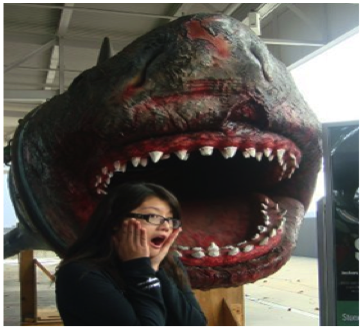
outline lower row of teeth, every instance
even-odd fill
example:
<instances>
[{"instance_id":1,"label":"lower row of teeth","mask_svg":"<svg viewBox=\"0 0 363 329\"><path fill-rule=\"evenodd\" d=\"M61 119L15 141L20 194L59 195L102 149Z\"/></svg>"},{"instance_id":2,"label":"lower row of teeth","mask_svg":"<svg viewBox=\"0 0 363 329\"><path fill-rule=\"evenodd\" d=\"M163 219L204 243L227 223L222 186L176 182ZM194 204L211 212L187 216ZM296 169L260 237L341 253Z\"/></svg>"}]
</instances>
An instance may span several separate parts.
<instances>
[{"instance_id":1,"label":"lower row of teeth","mask_svg":"<svg viewBox=\"0 0 363 329\"><path fill-rule=\"evenodd\" d=\"M281 174L278 180L281 180L284 176L290 178L299 166L296 155L281 148L276 150L276 158L281 168ZM114 172L126 172L127 169L126 164L119 161L115 161L113 166L114 168L110 170L108 167L103 167L101 171L101 175L97 175L95 185L98 194L108 194L101 187L107 188L109 184ZM242 151L243 156L246 158L254 158L258 161L261 161L264 155L270 162L275 158L274 151L270 148L266 148L258 152L255 148L250 147ZM151 160L155 163L161 160L165 160L169 158L171 154L165 154L160 151L154 151L149 153ZM226 159L233 158L239 148L232 146L223 148L221 153ZM138 167L139 165L146 167L148 162L148 158L134 157L130 160L134 167ZM199 149L202 156L211 156L215 147L205 146ZM175 155L181 160L186 161L190 155L187 150L175 151Z\"/></svg>"},{"instance_id":2,"label":"lower row of teeth","mask_svg":"<svg viewBox=\"0 0 363 329\"><path fill-rule=\"evenodd\" d=\"M286 221L286 210L280 212L281 219L278 225L272 226L270 219L266 211L266 206L263 202L261 211L264 217L264 225L260 225L257 227L259 232L255 234L250 241L242 241L233 246L234 245L230 245L219 247L216 243L212 242L208 248L204 249L201 247L191 247L179 245L176 246L178 250L173 251L179 257L184 257L183 252L191 250L193 252L189 255L192 257L198 259L202 258L206 256L215 257L220 257L222 252L227 255L231 256L235 256L241 253L248 253L252 251L257 247L264 246L268 244L270 239L276 236L278 232L281 233L283 232ZM278 210L278 204L274 207Z\"/></svg>"}]
</instances>

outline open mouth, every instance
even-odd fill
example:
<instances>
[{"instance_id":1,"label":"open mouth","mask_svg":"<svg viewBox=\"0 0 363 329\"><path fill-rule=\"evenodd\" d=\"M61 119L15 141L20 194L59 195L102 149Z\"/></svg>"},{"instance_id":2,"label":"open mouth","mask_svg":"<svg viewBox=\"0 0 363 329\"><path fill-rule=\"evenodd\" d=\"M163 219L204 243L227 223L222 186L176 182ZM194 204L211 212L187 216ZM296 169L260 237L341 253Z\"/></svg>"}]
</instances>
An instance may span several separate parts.
<instances>
[{"instance_id":1,"label":"open mouth","mask_svg":"<svg viewBox=\"0 0 363 329\"><path fill-rule=\"evenodd\" d=\"M160 248L163 244L166 238L163 236L159 236L161 237L156 237L152 239L151 240L152 247L153 246L157 248Z\"/></svg>"},{"instance_id":2,"label":"open mouth","mask_svg":"<svg viewBox=\"0 0 363 329\"><path fill-rule=\"evenodd\" d=\"M301 203L279 193L279 184L289 182L298 169L301 158L301 151L293 141L277 134L263 132L246 124L237 134L227 134L220 132L212 132L194 133L177 136L168 136L142 141L123 147L121 151L110 152L109 157L100 167L92 184L93 192L102 195L114 186L128 181L149 181L163 185L174 193L181 202L183 232L179 235L174 251L186 265L204 267L231 266L261 257L282 244L284 239L297 216L296 208L302 207ZM162 241L155 240L154 244L159 247ZM253 141L250 135L253 130Z\"/></svg>"}]
</instances>

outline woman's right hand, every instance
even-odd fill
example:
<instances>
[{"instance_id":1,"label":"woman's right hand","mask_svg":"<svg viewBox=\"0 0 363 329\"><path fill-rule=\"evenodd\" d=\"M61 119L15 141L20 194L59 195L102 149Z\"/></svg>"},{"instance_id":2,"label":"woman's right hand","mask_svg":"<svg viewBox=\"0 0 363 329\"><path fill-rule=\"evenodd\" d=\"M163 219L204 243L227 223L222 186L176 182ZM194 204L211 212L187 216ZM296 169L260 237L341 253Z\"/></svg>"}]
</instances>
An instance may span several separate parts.
<instances>
[{"instance_id":1,"label":"woman's right hand","mask_svg":"<svg viewBox=\"0 0 363 329\"><path fill-rule=\"evenodd\" d=\"M122 261L126 261L138 258L145 257L150 257L150 253L149 248L147 241L146 231L137 220L133 219L128 219L130 220L125 220L119 230L113 235L112 239L119 257Z\"/></svg>"}]
</instances>

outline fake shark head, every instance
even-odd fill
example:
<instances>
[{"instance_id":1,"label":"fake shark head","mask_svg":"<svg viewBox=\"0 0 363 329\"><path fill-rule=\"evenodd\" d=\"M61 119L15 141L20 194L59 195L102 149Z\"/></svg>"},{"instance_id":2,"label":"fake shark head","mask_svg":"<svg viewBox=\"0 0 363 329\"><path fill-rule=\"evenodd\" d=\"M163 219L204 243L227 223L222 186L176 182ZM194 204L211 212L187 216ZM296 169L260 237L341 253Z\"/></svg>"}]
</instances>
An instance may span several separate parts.
<instances>
[{"instance_id":1,"label":"fake shark head","mask_svg":"<svg viewBox=\"0 0 363 329\"><path fill-rule=\"evenodd\" d=\"M198 14L180 18L141 37L113 57L80 74L64 94L54 97L27 115L18 127L12 146L12 164L10 182L13 192L13 200L22 220L29 228L38 232L56 252L61 252L75 240L98 203L113 186L129 181L146 181L161 184L173 192L181 201L183 230L177 241L175 251L187 268L193 287L201 289L236 286L255 281L273 273L287 262L295 245L300 225L313 193L321 156L321 130L319 122L298 91L287 69L269 53L263 42L241 23L229 16Z\"/></svg>"}]
</instances>

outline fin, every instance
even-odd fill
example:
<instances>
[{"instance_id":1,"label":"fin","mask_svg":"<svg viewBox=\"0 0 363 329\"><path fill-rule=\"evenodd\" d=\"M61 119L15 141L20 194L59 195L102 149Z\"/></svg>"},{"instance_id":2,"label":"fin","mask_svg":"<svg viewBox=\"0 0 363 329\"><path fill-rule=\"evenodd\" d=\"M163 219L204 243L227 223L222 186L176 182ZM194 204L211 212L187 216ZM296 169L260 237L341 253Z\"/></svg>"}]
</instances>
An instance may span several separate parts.
<instances>
[{"instance_id":1,"label":"fin","mask_svg":"<svg viewBox=\"0 0 363 329\"><path fill-rule=\"evenodd\" d=\"M97 62L97 66L101 64L110 58L114 55L114 52L112 46L108 37L105 37L102 44L99 54Z\"/></svg>"},{"instance_id":2,"label":"fin","mask_svg":"<svg viewBox=\"0 0 363 329\"><path fill-rule=\"evenodd\" d=\"M15 228L4 235L4 259L8 258L17 254L23 250L53 250L44 240L41 236L36 233L30 232L26 230L24 226L19 223L16 228Z\"/></svg>"}]
</instances>

